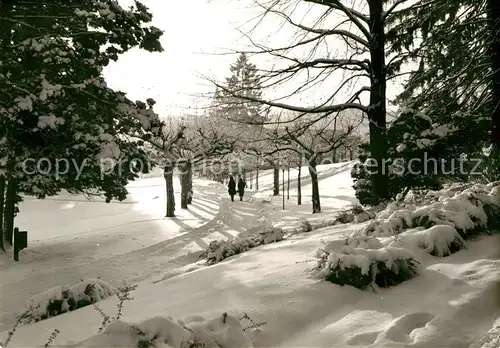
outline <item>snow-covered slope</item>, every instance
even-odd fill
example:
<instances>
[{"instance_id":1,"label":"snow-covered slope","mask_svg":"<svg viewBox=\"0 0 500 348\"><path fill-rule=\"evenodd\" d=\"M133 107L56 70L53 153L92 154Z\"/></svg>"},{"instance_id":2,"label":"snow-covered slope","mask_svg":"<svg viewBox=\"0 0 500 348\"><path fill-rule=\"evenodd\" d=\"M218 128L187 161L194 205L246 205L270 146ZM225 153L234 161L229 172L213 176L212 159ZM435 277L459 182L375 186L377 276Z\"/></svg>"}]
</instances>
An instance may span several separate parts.
<instances>
[{"instance_id":1,"label":"snow-covered slope","mask_svg":"<svg viewBox=\"0 0 500 348\"><path fill-rule=\"evenodd\" d=\"M478 333L486 333L500 314L496 297L500 278L500 262L498 258L499 237L485 237L469 244L469 249L443 259L424 255L420 276L394 287L376 292L361 291L348 286L341 287L330 283L313 280L307 276L312 265L308 261L323 240L341 237L347 232L345 226L336 226L246 252L225 262L155 284L141 284L133 294L135 300L125 303L123 321L138 323L155 316L169 316L180 319L190 315L198 315L208 319L219 316L224 312L237 316L245 312L255 321L267 321L267 325L248 335L258 347L409 347L467 347ZM29 326L18 328L12 342L13 347L42 345L51 330L57 328L60 332L56 341L56 345L84 340L96 333L101 323L101 317L93 308L87 307ZM99 306L112 316L116 311L116 299L100 301Z\"/></svg>"},{"instance_id":2,"label":"snow-covered slope","mask_svg":"<svg viewBox=\"0 0 500 348\"><path fill-rule=\"evenodd\" d=\"M78 347L131 346L142 340L141 345L156 335L163 342L156 342L157 347L186 347L183 343L204 341L207 347L233 348L250 347L341 347L498 348L497 338L500 314L500 236L487 236L468 241L467 248L446 257L436 257L429 254L430 250L415 248L414 253L421 263L417 276L391 288L361 291L350 286L341 286L315 279L310 271L316 264L315 253L331 241L342 242L351 233L365 230L370 223L338 225L290 237L283 241L251 249L210 267L178 264L178 269L155 267L160 272L153 281L142 281L132 294L133 300L125 302L121 321L111 325L108 332L97 334L102 322L102 315L90 306L27 326L18 327L10 343L11 347L43 347L54 328L60 331L51 346L59 346L70 343ZM202 238L192 240L183 247L201 251L208 240L238 236L246 226L259 225L257 217L284 226L295 223L302 217L312 218L309 201L305 200L303 206L297 208L291 198L286 203L287 210L281 211L281 197L274 197L269 204L253 199L232 203L222 196L221 210ZM338 164L328 169L333 176L321 178L320 187L323 199L324 213L316 215L322 218L333 215L354 202L348 165ZM114 297L99 301L98 306L110 316L116 315L117 301ZM243 330L251 324L247 319L239 320L245 313L257 323L268 322L257 330ZM145 253L142 267L154 267L159 258ZM305 196L310 189L306 183L303 190ZM225 193L225 187L219 187L221 195ZM409 234L406 243L413 244ZM4 331L0 341L8 335ZM434 233L444 230L436 228Z\"/></svg>"}]
</instances>

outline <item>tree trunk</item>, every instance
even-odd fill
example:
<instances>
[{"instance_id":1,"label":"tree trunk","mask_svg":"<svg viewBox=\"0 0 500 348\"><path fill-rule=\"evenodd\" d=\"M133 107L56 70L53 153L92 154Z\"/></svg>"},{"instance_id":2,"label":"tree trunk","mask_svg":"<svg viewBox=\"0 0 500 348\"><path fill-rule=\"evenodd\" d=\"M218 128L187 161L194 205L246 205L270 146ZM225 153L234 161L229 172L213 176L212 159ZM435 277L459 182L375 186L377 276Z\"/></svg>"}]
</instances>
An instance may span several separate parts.
<instances>
[{"instance_id":1,"label":"tree trunk","mask_svg":"<svg viewBox=\"0 0 500 348\"><path fill-rule=\"evenodd\" d=\"M302 167L300 164L298 167L297 185L297 203L298 205L302 205L301 186L301 171Z\"/></svg>"},{"instance_id":2,"label":"tree trunk","mask_svg":"<svg viewBox=\"0 0 500 348\"><path fill-rule=\"evenodd\" d=\"M310 161L308 166L309 172L311 178L312 190L312 196L313 214L316 213L320 213L321 211L320 199L319 190L318 178L316 166L316 162L314 160Z\"/></svg>"},{"instance_id":3,"label":"tree trunk","mask_svg":"<svg viewBox=\"0 0 500 348\"><path fill-rule=\"evenodd\" d=\"M7 185L5 203L4 213L5 225L5 234L7 242L12 246L13 242L14 219L15 211L15 204L17 192L16 181L11 178L8 181Z\"/></svg>"},{"instance_id":4,"label":"tree trunk","mask_svg":"<svg viewBox=\"0 0 500 348\"><path fill-rule=\"evenodd\" d=\"M181 186L181 200L180 198L181 205L181 209L188 209L188 205L187 203L189 187L188 183L187 166L186 162L184 161L178 164L179 174L179 179Z\"/></svg>"},{"instance_id":5,"label":"tree trunk","mask_svg":"<svg viewBox=\"0 0 500 348\"><path fill-rule=\"evenodd\" d=\"M354 158L354 153L352 149L349 149L349 159L351 162Z\"/></svg>"},{"instance_id":6,"label":"tree trunk","mask_svg":"<svg viewBox=\"0 0 500 348\"><path fill-rule=\"evenodd\" d=\"M193 194L194 196L193 187L193 166L191 161L188 161L187 164L187 177L188 183L187 181L188 186L188 190L187 203L188 205L192 204Z\"/></svg>"},{"instance_id":7,"label":"tree trunk","mask_svg":"<svg viewBox=\"0 0 500 348\"><path fill-rule=\"evenodd\" d=\"M256 170L255 185L256 190L258 191L259 189L259 167L257 167Z\"/></svg>"},{"instance_id":8,"label":"tree trunk","mask_svg":"<svg viewBox=\"0 0 500 348\"><path fill-rule=\"evenodd\" d=\"M291 198L290 197L289 195L290 187L290 169L288 166L287 171L287 199Z\"/></svg>"},{"instance_id":9,"label":"tree trunk","mask_svg":"<svg viewBox=\"0 0 500 348\"><path fill-rule=\"evenodd\" d=\"M369 2L370 21L369 26L371 35L370 44L371 70L371 85L370 100L368 112L370 139L370 147L371 157L373 161L371 168L371 177L373 194L377 197L384 199L388 197L387 176L386 163L385 165L386 155L386 77L385 54L385 39L383 13L383 0L373 0Z\"/></svg>"},{"instance_id":10,"label":"tree trunk","mask_svg":"<svg viewBox=\"0 0 500 348\"><path fill-rule=\"evenodd\" d=\"M274 183L273 194L274 196L279 195L280 188L279 181L279 166L275 165L273 167L273 175Z\"/></svg>"},{"instance_id":11,"label":"tree trunk","mask_svg":"<svg viewBox=\"0 0 500 348\"><path fill-rule=\"evenodd\" d=\"M249 188L252 189L253 189L253 173L251 170L249 173Z\"/></svg>"},{"instance_id":12,"label":"tree trunk","mask_svg":"<svg viewBox=\"0 0 500 348\"><path fill-rule=\"evenodd\" d=\"M337 163L337 150L335 149L333 150L332 151L332 163Z\"/></svg>"},{"instance_id":13,"label":"tree trunk","mask_svg":"<svg viewBox=\"0 0 500 348\"><path fill-rule=\"evenodd\" d=\"M4 242L5 237L4 232L4 208L5 188L5 182L6 184L5 176L0 176L0 249L4 251L5 251Z\"/></svg>"},{"instance_id":14,"label":"tree trunk","mask_svg":"<svg viewBox=\"0 0 500 348\"><path fill-rule=\"evenodd\" d=\"M175 217L175 200L173 182L173 165L166 165L164 168L164 176L166 187L166 217Z\"/></svg>"},{"instance_id":15,"label":"tree trunk","mask_svg":"<svg viewBox=\"0 0 500 348\"><path fill-rule=\"evenodd\" d=\"M491 140L493 147L495 150L495 155L498 155L500 151L500 36L499 32L500 28L500 2L497 0L488 0L488 13L490 29L490 38L491 42L490 51L490 55L492 67L492 96L493 110L491 118L492 122L491 136Z\"/></svg>"}]
</instances>

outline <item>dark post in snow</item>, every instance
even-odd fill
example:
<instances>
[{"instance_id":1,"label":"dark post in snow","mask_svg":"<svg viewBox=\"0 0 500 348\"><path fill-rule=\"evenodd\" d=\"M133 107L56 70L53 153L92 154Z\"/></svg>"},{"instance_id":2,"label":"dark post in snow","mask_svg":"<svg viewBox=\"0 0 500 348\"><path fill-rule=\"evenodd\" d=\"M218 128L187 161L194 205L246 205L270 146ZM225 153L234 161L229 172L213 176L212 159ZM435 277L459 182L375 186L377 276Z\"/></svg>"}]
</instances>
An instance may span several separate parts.
<instances>
[{"instance_id":1,"label":"dark post in snow","mask_svg":"<svg viewBox=\"0 0 500 348\"><path fill-rule=\"evenodd\" d=\"M17 262L19 261L19 251L22 250L27 247L27 231L19 231L19 228L15 227L13 231L13 260Z\"/></svg>"},{"instance_id":2,"label":"dark post in snow","mask_svg":"<svg viewBox=\"0 0 500 348\"><path fill-rule=\"evenodd\" d=\"M283 199L282 197L283 205L283 210L285 210L285 174L284 176L285 170L283 166L282 169L282 193Z\"/></svg>"},{"instance_id":3,"label":"dark post in snow","mask_svg":"<svg viewBox=\"0 0 500 348\"><path fill-rule=\"evenodd\" d=\"M290 197L289 195L290 187L290 167L288 164L287 169L287 199L291 198Z\"/></svg>"}]
</instances>

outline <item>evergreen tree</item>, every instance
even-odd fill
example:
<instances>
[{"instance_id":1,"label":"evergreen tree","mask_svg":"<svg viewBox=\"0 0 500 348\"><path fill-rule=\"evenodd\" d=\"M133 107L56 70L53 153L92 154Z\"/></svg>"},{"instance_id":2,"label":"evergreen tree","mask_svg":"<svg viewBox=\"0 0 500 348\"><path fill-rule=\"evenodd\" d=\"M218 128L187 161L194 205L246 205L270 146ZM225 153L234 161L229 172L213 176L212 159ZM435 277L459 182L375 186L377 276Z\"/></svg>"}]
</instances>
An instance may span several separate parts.
<instances>
[{"instance_id":1,"label":"evergreen tree","mask_svg":"<svg viewBox=\"0 0 500 348\"><path fill-rule=\"evenodd\" d=\"M33 195L40 198L56 194L63 189L73 193L104 194L108 202L113 199L123 200L126 196L125 184L137 176L136 162L146 159L140 141L125 136L135 129L141 128L150 133L159 119L152 109L145 109L127 99L125 95L108 88L101 74L102 69L121 54L136 46L152 51L162 51L158 38L163 33L155 27L147 27L142 24L151 21L151 13L138 1L133 9L125 10L115 1L108 0L99 2L89 1L54 0L50 1L1 2L2 20L0 24L0 89L2 96L0 103L1 174L6 182L5 217L8 222L7 239L11 242L13 204L19 200L19 194ZM56 164L67 166L56 171ZM64 164L62 158L70 162Z\"/></svg>"},{"instance_id":2,"label":"evergreen tree","mask_svg":"<svg viewBox=\"0 0 500 348\"><path fill-rule=\"evenodd\" d=\"M388 130L388 152L399 158L405 174L390 178L392 197L408 188L434 188L447 181L466 180L478 172L476 163L482 156L482 149L490 143L486 135L491 131L493 110L491 83L492 73L489 46L493 40L486 19L486 2L469 0L453 1L440 0L429 3L421 0L414 5L397 13L398 23L386 36L393 42L393 52L417 63L418 69L412 73L397 101L400 106L399 117ZM366 192L369 188L367 182L363 180L363 166L358 166L355 176L358 180L355 187L366 199ZM407 163L413 159L411 174Z\"/></svg>"},{"instance_id":3,"label":"evergreen tree","mask_svg":"<svg viewBox=\"0 0 500 348\"><path fill-rule=\"evenodd\" d=\"M225 108L224 116L233 121L248 124L261 124L263 120L263 108L262 104L258 102L261 98L262 94L260 80L256 66L249 61L246 53L241 53L234 64L230 65L231 76L226 79L225 89L218 89L217 93L221 93L222 101Z\"/></svg>"},{"instance_id":4,"label":"evergreen tree","mask_svg":"<svg viewBox=\"0 0 500 348\"><path fill-rule=\"evenodd\" d=\"M236 60L229 68L231 74L225 81L224 86L217 87L214 95L213 102L212 116L219 120L216 122L224 123L230 137L239 139L234 151L233 157L238 159L240 174L244 175L245 170L249 170L253 169L252 164L256 162L254 156L246 154L249 145L257 142L262 141L263 129L263 125L265 121L265 113L264 108L260 100L262 96L261 80L256 65L251 63L245 53L241 53Z\"/></svg>"}]
</instances>

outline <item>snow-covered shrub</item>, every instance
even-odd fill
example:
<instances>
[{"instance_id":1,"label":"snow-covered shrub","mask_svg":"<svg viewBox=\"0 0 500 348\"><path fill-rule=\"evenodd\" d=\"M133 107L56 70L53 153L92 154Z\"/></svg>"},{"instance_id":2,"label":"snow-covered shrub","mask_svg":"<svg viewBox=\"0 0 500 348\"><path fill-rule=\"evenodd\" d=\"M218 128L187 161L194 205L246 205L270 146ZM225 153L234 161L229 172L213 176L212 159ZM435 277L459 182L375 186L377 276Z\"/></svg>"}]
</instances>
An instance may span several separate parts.
<instances>
[{"instance_id":1,"label":"snow-covered shrub","mask_svg":"<svg viewBox=\"0 0 500 348\"><path fill-rule=\"evenodd\" d=\"M363 212L354 216L354 222L357 223L362 223L367 221L371 219L371 217L369 213L367 212Z\"/></svg>"},{"instance_id":2,"label":"snow-covered shrub","mask_svg":"<svg viewBox=\"0 0 500 348\"><path fill-rule=\"evenodd\" d=\"M375 249L380 249L384 247L384 243L383 245L378 238L371 236L358 236L356 237L352 237L347 239L345 242L346 245L352 248ZM327 244L326 250L328 251L330 249Z\"/></svg>"},{"instance_id":3,"label":"snow-covered shrub","mask_svg":"<svg viewBox=\"0 0 500 348\"><path fill-rule=\"evenodd\" d=\"M303 232L309 232L313 230L310 222L304 219L302 219L300 223L300 230Z\"/></svg>"},{"instance_id":4,"label":"snow-covered shrub","mask_svg":"<svg viewBox=\"0 0 500 348\"><path fill-rule=\"evenodd\" d=\"M284 232L281 228L271 227L272 228L267 228L260 232L259 233L259 238L257 238L258 244L259 245L267 244L277 242L283 240L284 236Z\"/></svg>"},{"instance_id":5,"label":"snow-covered shrub","mask_svg":"<svg viewBox=\"0 0 500 348\"><path fill-rule=\"evenodd\" d=\"M80 308L97 302L111 296L118 294L119 290L107 283L99 279L88 279L82 281L71 288L76 303L78 308Z\"/></svg>"},{"instance_id":6,"label":"snow-covered shrub","mask_svg":"<svg viewBox=\"0 0 500 348\"><path fill-rule=\"evenodd\" d=\"M453 190L452 195L448 189L440 191L441 195L433 193L438 199L428 205L412 209L407 208L397 209L398 205L390 205L377 215L376 219L362 230L361 234L380 236L391 236L410 228L419 227L429 228L435 225L449 225L455 228L463 238L469 237L485 231L490 231L499 227L500 217L500 197L498 193L498 186L492 186L475 184L461 191Z\"/></svg>"},{"instance_id":7,"label":"snow-covered shrub","mask_svg":"<svg viewBox=\"0 0 500 348\"><path fill-rule=\"evenodd\" d=\"M365 211L361 205L359 204L354 204L351 209L352 213L355 215L357 215L363 213Z\"/></svg>"},{"instance_id":8,"label":"snow-covered shrub","mask_svg":"<svg viewBox=\"0 0 500 348\"><path fill-rule=\"evenodd\" d=\"M130 347L145 348L154 347L177 348L222 348L231 347L252 348L253 344L246 334L238 318L225 313L213 319L207 320L201 317L192 317L185 320L175 320L170 317L159 316L150 318L138 324L132 324L117 320L109 324L104 332L95 335L86 340L74 345L74 347Z\"/></svg>"},{"instance_id":9,"label":"snow-covered shrub","mask_svg":"<svg viewBox=\"0 0 500 348\"><path fill-rule=\"evenodd\" d=\"M313 231L322 228L332 226L339 224L339 223L336 218L327 218L329 219L325 219L312 221L309 222L311 226L311 231Z\"/></svg>"},{"instance_id":10,"label":"snow-covered shrub","mask_svg":"<svg viewBox=\"0 0 500 348\"><path fill-rule=\"evenodd\" d=\"M418 248L423 249L431 255L439 257L445 257L462 249L466 248L466 243L454 227L447 225L436 225L427 229L415 231L411 230L404 232L398 235L398 239L392 242L389 246L403 246L407 248Z\"/></svg>"},{"instance_id":11,"label":"snow-covered shrub","mask_svg":"<svg viewBox=\"0 0 500 348\"><path fill-rule=\"evenodd\" d=\"M57 286L34 296L31 298L26 306L26 313L23 321L28 323L35 322L64 313L76 308L76 303L74 299L74 296L69 286Z\"/></svg>"},{"instance_id":12,"label":"snow-covered shrub","mask_svg":"<svg viewBox=\"0 0 500 348\"><path fill-rule=\"evenodd\" d=\"M322 228L336 225L340 224L336 218L329 218L327 219L308 221L304 219L302 220L297 228L290 228L285 231L287 235L293 235L301 233L305 233L313 231Z\"/></svg>"},{"instance_id":13,"label":"snow-covered shrub","mask_svg":"<svg viewBox=\"0 0 500 348\"><path fill-rule=\"evenodd\" d=\"M349 211L342 211L339 215L335 220L336 222L341 224L345 224L353 222L355 218L353 213Z\"/></svg>"},{"instance_id":14,"label":"snow-covered shrub","mask_svg":"<svg viewBox=\"0 0 500 348\"><path fill-rule=\"evenodd\" d=\"M197 259L206 259L206 265L212 265L218 263L223 260L235 255L242 253L248 250L259 246L276 242L283 240L284 236L284 232L281 228L271 227L266 227L261 231L254 233L247 237L228 240L219 240L211 241L208 247Z\"/></svg>"},{"instance_id":15,"label":"snow-covered shrub","mask_svg":"<svg viewBox=\"0 0 500 348\"><path fill-rule=\"evenodd\" d=\"M364 234L368 235L381 236L391 236L405 229L413 227L413 211L406 209L401 209L393 212L389 217L385 218L380 218L373 221L364 228ZM385 211L381 213L385 213Z\"/></svg>"},{"instance_id":16,"label":"snow-covered shrub","mask_svg":"<svg viewBox=\"0 0 500 348\"><path fill-rule=\"evenodd\" d=\"M31 323L46 319L70 311L90 305L110 296L118 294L118 290L100 279L83 280L79 283L71 287L66 285L54 287L34 296L28 301L23 318L23 322Z\"/></svg>"},{"instance_id":17,"label":"snow-covered shrub","mask_svg":"<svg viewBox=\"0 0 500 348\"><path fill-rule=\"evenodd\" d=\"M418 262L410 251L406 249L390 247L385 247L374 249L353 248L346 246L339 250L333 251L324 251L318 255L319 259L316 267L313 271L316 277L320 278L339 285L350 285L360 289L365 289L370 286L387 287L395 285L413 277L417 274Z\"/></svg>"},{"instance_id":18,"label":"snow-covered shrub","mask_svg":"<svg viewBox=\"0 0 500 348\"><path fill-rule=\"evenodd\" d=\"M198 257L206 259L207 265L215 264L234 255L238 254L245 251L249 249L248 242L246 239L238 239L234 240L215 240L210 242L208 248Z\"/></svg>"}]
</instances>

